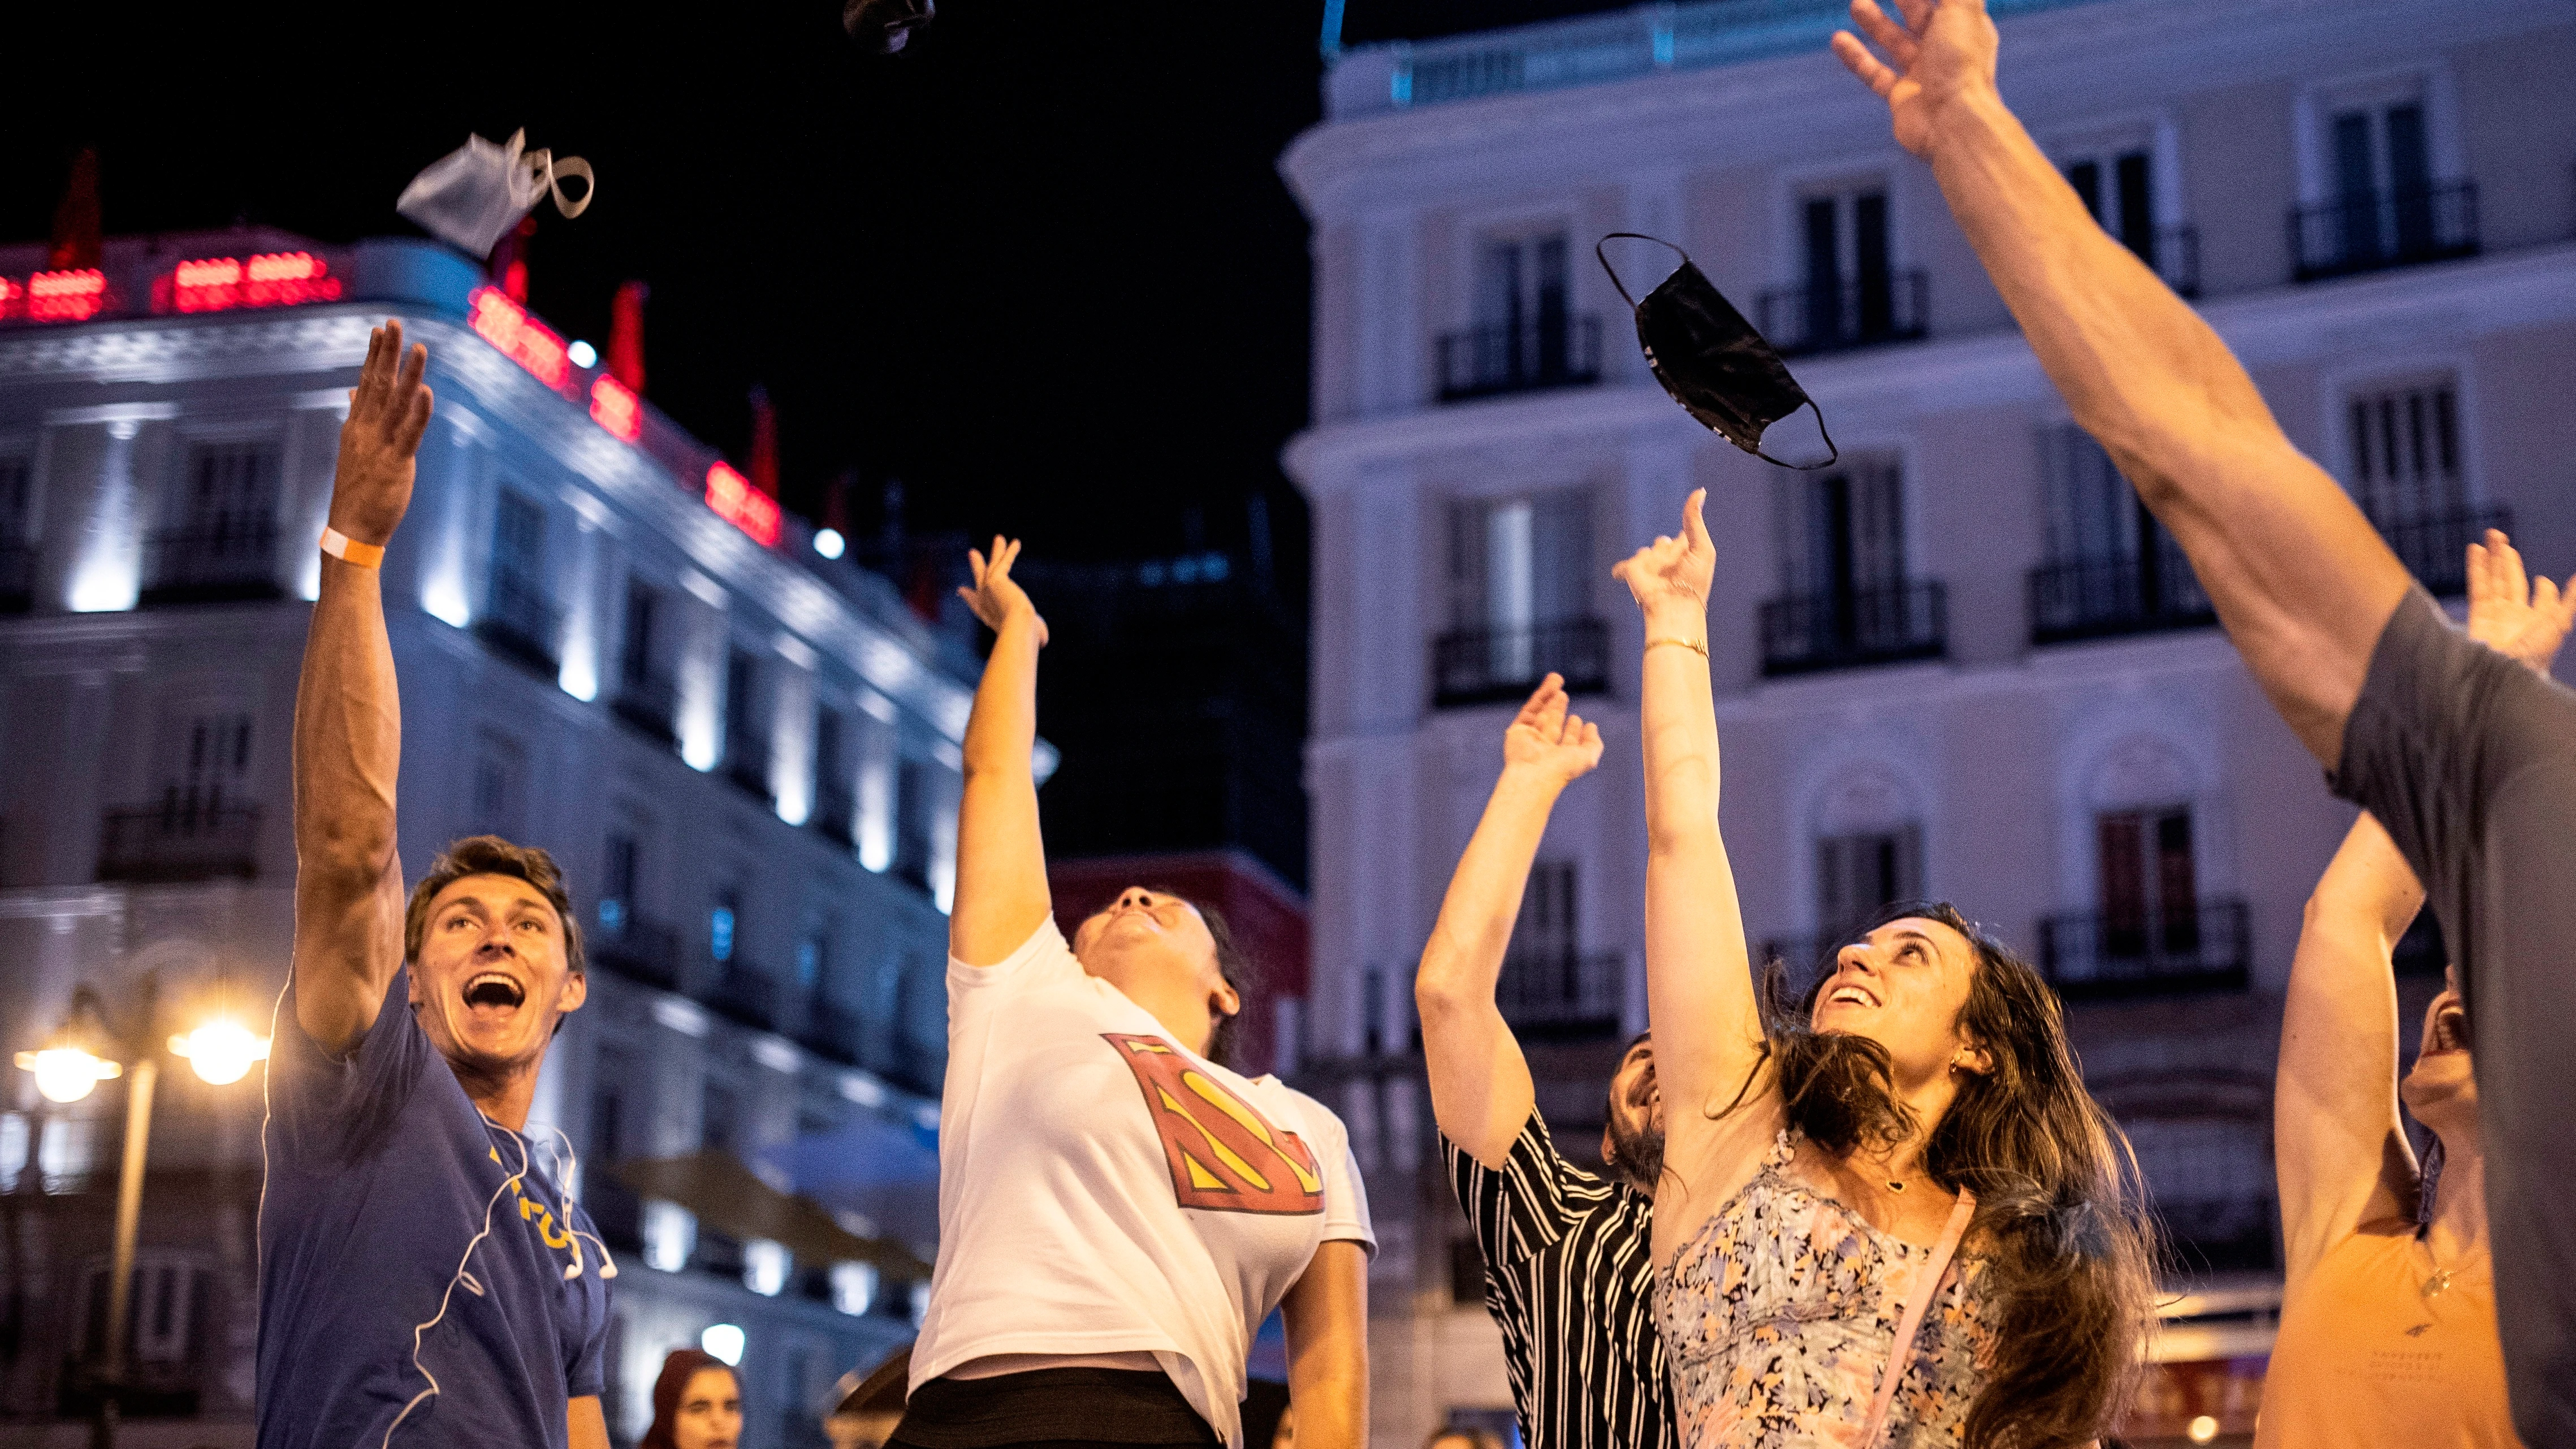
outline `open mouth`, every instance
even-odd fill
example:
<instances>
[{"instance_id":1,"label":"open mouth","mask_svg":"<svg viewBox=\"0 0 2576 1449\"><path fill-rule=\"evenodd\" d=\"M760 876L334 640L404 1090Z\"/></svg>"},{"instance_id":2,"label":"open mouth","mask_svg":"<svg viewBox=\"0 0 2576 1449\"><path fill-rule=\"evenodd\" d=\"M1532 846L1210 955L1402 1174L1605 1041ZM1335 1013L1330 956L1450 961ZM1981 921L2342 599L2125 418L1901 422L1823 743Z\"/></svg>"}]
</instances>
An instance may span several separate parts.
<instances>
[{"instance_id":1,"label":"open mouth","mask_svg":"<svg viewBox=\"0 0 2576 1449\"><path fill-rule=\"evenodd\" d=\"M2470 1027L2465 1012L2456 1006L2447 1006L2435 1015L2430 1052L2437 1053L2463 1051L2470 1046Z\"/></svg>"},{"instance_id":2,"label":"open mouth","mask_svg":"<svg viewBox=\"0 0 2576 1449\"><path fill-rule=\"evenodd\" d=\"M504 973L486 972L477 975L468 981L462 994L468 1007L487 1007L516 1008L524 1003L526 994L520 983Z\"/></svg>"},{"instance_id":3,"label":"open mouth","mask_svg":"<svg viewBox=\"0 0 2576 1449\"><path fill-rule=\"evenodd\" d=\"M1848 1004L1875 1007L1881 1004L1877 997L1865 988L1855 984L1847 984L1834 988L1826 998L1828 1004Z\"/></svg>"}]
</instances>

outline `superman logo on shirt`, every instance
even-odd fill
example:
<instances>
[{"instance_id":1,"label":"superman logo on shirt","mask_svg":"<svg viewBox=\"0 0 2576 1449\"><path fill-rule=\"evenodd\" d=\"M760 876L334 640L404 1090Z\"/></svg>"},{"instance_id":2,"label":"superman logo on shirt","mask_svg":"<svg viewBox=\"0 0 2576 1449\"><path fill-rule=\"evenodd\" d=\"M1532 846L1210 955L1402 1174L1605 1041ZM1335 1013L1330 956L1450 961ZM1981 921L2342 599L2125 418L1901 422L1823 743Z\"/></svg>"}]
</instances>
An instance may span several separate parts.
<instances>
[{"instance_id":1,"label":"superman logo on shirt","mask_svg":"<svg viewBox=\"0 0 2576 1449\"><path fill-rule=\"evenodd\" d=\"M1313 1152L1295 1134L1274 1128L1257 1109L1204 1072L1165 1041L1155 1036L1103 1033L1135 1075L1164 1147L1178 1203L1183 1207L1264 1214L1311 1214L1323 1211L1322 1182Z\"/></svg>"}]
</instances>

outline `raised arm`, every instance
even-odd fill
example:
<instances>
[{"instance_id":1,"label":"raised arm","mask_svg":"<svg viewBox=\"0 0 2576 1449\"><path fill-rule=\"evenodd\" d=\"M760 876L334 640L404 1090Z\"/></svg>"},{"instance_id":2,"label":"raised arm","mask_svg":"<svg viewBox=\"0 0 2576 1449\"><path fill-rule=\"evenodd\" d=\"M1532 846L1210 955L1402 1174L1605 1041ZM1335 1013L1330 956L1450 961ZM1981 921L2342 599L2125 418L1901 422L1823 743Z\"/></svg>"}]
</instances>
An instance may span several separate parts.
<instances>
[{"instance_id":1,"label":"raised arm","mask_svg":"<svg viewBox=\"0 0 2576 1449\"><path fill-rule=\"evenodd\" d=\"M1718 1179L1691 1184L1695 1202L1703 1189L1722 1188L1736 1165L1727 1145L1746 1141L1747 1113L1720 1114L1744 1093L1761 1059L1762 1038L1738 899L1719 823L1720 761L1707 654L1707 598L1716 556L1702 517L1705 489L1685 501L1680 536L1660 538L1617 566L1645 618L1641 724L1648 843L1645 936L1650 1023L1656 1035L1656 1068L1668 1113L1668 1160L1689 1176L1695 1167L1716 1167ZM1659 1202L1658 1241L1668 1240ZM1750 1137L1767 1138L1767 1128L1755 1122Z\"/></svg>"},{"instance_id":2,"label":"raised arm","mask_svg":"<svg viewBox=\"0 0 2576 1449\"><path fill-rule=\"evenodd\" d=\"M2378 636L2409 584L2405 570L2343 490L2284 437L2252 381L2221 340L2136 257L2103 230L2000 99L1995 83L1996 33L1982 0L1899 0L1902 25L1869 0L1852 0L1852 18L1888 58L1884 63L1848 32L1834 36L1835 54L1890 105L1897 141L1928 159L1949 206L2075 419L2101 443L2186 553L2240 654L2302 743L2331 768Z\"/></svg>"},{"instance_id":3,"label":"raised arm","mask_svg":"<svg viewBox=\"0 0 2576 1449\"><path fill-rule=\"evenodd\" d=\"M1010 574L1021 544L996 536L990 559L970 549L974 586L958 590L996 637L974 700L963 747L963 784L958 825L957 874L951 913L951 954L970 965L997 965L1036 931L1051 909L1033 769L1036 723L1035 687L1039 652L1048 638L1046 624Z\"/></svg>"},{"instance_id":4,"label":"raised arm","mask_svg":"<svg viewBox=\"0 0 2576 1449\"><path fill-rule=\"evenodd\" d=\"M1421 960L1415 987L1435 1118L1448 1138L1488 1168L1500 1168L1534 1107L1534 1086L1525 1058L1496 1003L1496 987L1531 867L1554 804L1565 786L1597 766L1603 747L1598 727L1571 713L1561 677L1551 672L1505 731L1503 771L1450 884Z\"/></svg>"},{"instance_id":5,"label":"raised arm","mask_svg":"<svg viewBox=\"0 0 2576 1449\"><path fill-rule=\"evenodd\" d=\"M1302 1449L1364 1449L1369 1441L1369 1387L1367 1328L1367 1256L1359 1242L1335 1239L1322 1242L1281 1305L1287 1343L1290 1401L1297 1414L1296 1440Z\"/></svg>"},{"instance_id":6,"label":"raised arm","mask_svg":"<svg viewBox=\"0 0 2576 1449\"><path fill-rule=\"evenodd\" d=\"M292 786L297 863L293 965L298 1025L327 1053L343 1053L372 1025L403 952L403 882L396 851L396 787L400 750L399 701L377 570L325 554L300 677L294 723ZM330 528L380 557L411 501L417 453L432 408L423 346L404 351L398 320L374 330L341 436L328 517Z\"/></svg>"},{"instance_id":7,"label":"raised arm","mask_svg":"<svg viewBox=\"0 0 2576 1449\"><path fill-rule=\"evenodd\" d=\"M2330 1245L2363 1223L2404 1213L2415 1186L2416 1163L2399 1125L2395 1085L2400 1050L2391 961L2394 946L2423 902L2422 888L2379 822L2365 814L2358 819L2309 900L2286 999L2275 1106L2275 1140L2289 1279L2294 1285ZM2548 579L2529 580L2519 555L2502 532L2468 550L2469 634L2546 676L2576 614L2576 592L2563 593Z\"/></svg>"}]
</instances>

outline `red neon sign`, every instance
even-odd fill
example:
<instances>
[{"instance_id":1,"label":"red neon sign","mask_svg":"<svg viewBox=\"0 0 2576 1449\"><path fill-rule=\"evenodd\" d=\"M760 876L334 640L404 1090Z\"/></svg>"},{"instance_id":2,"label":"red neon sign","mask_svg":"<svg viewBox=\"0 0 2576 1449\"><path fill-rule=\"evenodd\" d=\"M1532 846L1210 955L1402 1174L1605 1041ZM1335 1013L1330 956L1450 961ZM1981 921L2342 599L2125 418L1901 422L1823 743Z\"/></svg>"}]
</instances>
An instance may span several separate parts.
<instances>
[{"instance_id":1,"label":"red neon sign","mask_svg":"<svg viewBox=\"0 0 2576 1449\"><path fill-rule=\"evenodd\" d=\"M23 311L26 294L25 285L5 278L0 278L0 320L14 319Z\"/></svg>"},{"instance_id":2,"label":"red neon sign","mask_svg":"<svg viewBox=\"0 0 2576 1449\"><path fill-rule=\"evenodd\" d=\"M26 315L30 320L50 322L86 320L98 314L107 302L107 284L103 271L94 268L34 273L26 284Z\"/></svg>"},{"instance_id":3,"label":"red neon sign","mask_svg":"<svg viewBox=\"0 0 2576 1449\"><path fill-rule=\"evenodd\" d=\"M595 379L590 391L590 415L599 425L625 443L634 444L640 438L642 419L640 399L613 376L602 374Z\"/></svg>"},{"instance_id":4,"label":"red neon sign","mask_svg":"<svg viewBox=\"0 0 2576 1449\"><path fill-rule=\"evenodd\" d=\"M155 283L155 309L188 313L302 304L337 300L342 294L342 280L330 276L327 263L307 252L254 255L246 264L238 258L212 258L181 261L171 274Z\"/></svg>"},{"instance_id":5,"label":"red neon sign","mask_svg":"<svg viewBox=\"0 0 2576 1449\"><path fill-rule=\"evenodd\" d=\"M472 328L490 344L551 387L562 391L572 372L564 341L500 290L488 286L475 289L469 300Z\"/></svg>"},{"instance_id":6,"label":"red neon sign","mask_svg":"<svg viewBox=\"0 0 2576 1449\"><path fill-rule=\"evenodd\" d=\"M708 470L705 501L713 511L764 547L774 547L780 538L782 517L778 502L755 490L742 474L723 461L717 461Z\"/></svg>"}]
</instances>

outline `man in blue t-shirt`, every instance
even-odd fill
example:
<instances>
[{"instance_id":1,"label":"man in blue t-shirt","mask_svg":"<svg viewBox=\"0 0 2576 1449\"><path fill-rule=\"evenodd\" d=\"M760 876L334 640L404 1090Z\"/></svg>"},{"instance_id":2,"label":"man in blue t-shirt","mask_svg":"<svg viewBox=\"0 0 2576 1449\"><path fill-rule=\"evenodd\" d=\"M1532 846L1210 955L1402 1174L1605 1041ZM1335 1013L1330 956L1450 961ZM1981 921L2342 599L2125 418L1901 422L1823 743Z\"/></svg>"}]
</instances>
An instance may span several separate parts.
<instances>
[{"instance_id":1,"label":"man in blue t-shirt","mask_svg":"<svg viewBox=\"0 0 2576 1449\"><path fill-rule=\"evenodd\" d=\"M587 994L580 937L560 875L547 853L484 835L455 843L406 898L394 841L401 716L376 567L411 498L415 455L430 414L425 348L404 350L399 322L374 333L342 437L295 719L296 931L292 981L281 1008L268 1075L257 1402L260 1449L396 1449L499 1445L607 1449L600 1399L611 1265L587 1217L548 1175L552 1154L524 1134L540 1067L555 1029Z\"/></svg>"}]
</instances>

